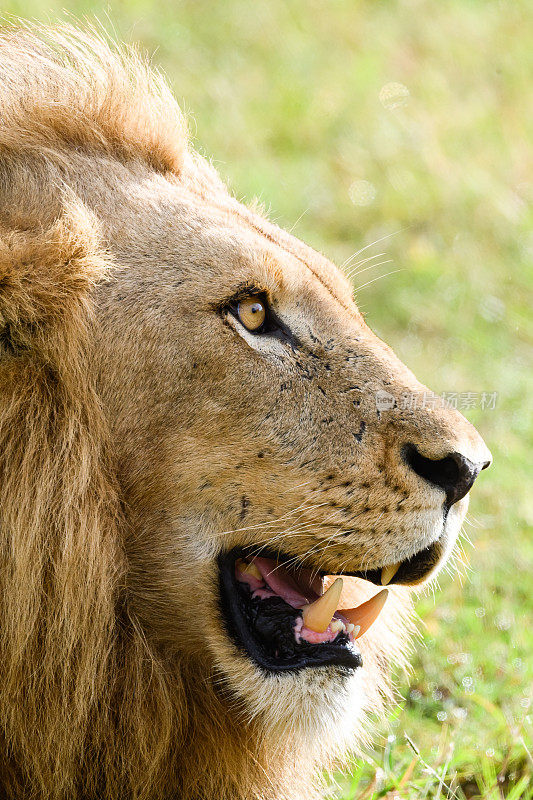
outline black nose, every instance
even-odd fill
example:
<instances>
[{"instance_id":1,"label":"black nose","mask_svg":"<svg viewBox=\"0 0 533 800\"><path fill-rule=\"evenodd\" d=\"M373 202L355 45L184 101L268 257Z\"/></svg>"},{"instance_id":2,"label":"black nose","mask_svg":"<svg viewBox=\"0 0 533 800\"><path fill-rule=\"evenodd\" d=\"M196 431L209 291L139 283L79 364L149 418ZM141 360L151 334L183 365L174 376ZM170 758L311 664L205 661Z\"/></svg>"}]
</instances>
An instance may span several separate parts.
<instances>
[{"instance_id":1,"label":"black nose","mask_svg":"<svg viewBox=\"0 0 533 800\"><path fill-rule=\"evenodd\" d=\"M406 462L420 477L444 490L446 497L446 505L450 507L465 496L471 488L480 471L489 466L490 461L474 463L458 452L451 453L442 459L436 460L423 457L414 445L408 444L403 449L403 455Z\"/></svg>"}]
</instances>

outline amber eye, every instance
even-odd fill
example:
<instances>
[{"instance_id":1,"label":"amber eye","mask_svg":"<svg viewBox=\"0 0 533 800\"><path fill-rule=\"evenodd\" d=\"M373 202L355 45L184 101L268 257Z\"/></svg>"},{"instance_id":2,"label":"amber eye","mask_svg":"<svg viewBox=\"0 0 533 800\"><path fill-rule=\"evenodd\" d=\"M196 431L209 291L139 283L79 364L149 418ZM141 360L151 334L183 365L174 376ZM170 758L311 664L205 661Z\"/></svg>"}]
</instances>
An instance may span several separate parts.
<instances>
[{"instance_id":1,"label":"amber eye","mask_svg":"<svg viewBox=\"0 0 533 800\"><path fill-rule=\"evenodd\" d=\"M266 317L266 305L264 300L258 295L253 295L240 300L237 306L237 314L240 321L249 331L257 331L264 324Z\"/></svg>"}]
</instances>

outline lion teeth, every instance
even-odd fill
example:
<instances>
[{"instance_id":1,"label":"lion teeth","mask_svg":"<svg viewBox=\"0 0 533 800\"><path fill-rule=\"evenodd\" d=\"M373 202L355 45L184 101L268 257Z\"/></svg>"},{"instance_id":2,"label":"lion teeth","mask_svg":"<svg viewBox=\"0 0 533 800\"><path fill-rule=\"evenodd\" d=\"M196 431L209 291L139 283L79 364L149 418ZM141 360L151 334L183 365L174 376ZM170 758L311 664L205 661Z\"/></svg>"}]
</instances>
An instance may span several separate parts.
<instances>
[{"instance_id":1,"label":"lion teeth","mask_svg":"<svg viewBox=\"0 0 533 800\"><path fill-rule=\"evenodd\" d=\"M340 631L344 631L345 630L345 626L342 620L334 618L331 622L329 627L331 631L335 633Z\"/></svg>"},{"instance_id":2,"label":"lion teeth","mask_svg":"<svg viewBox=\"0 0 533 800\"><path fill-rule=\"evenodd\" d=\"M349 623L346 627L346 631L350 634L352 634L353 638L357 638L358 635L360 630L360 626L358 625L354 625L353 623Z\"/></svg>"},{"instance_id":3,"label":"lion teeth","mask_svg":"<svg viewBox=\"0 0 533 800\"><path fill-rule=\"evenodd\" d=\"M397 563L386 566L382 568L381 575L381 584L385 586L389 584L397 572L402 562L397 562Z\"/></svg>"},{"instance_id":4,"label":"lion teeth","mask_svg":"<svg viewBox=\"0 0 533 800\"><path fill-rule=\"evenodd\" d=\"M255 563L253 562L248 563L241 559L236 560L236 567L240 572L244 574L248 574L254 577L259 580L263 580L261 573Z\"/></svg>"},{"instance_id":5,"label":"lion teeth","mask_svg":"<svg viewBox=\"0 0 533 800\"><path fill-rule=\"evenodd\" d=\"M307 605L302 608L302 613L304 625L311 630L317 633L322 633L326 631L331 622L338 605L342 590L343 582L341 578L337 578L325 593L312 603Z\"/></svg>"},{"instance_id":6,"label":"lion teeth","mask_svg":"<svg viewBox=\"0 0 533 800\"><path fill-rule=\"evenodd\" d=\"M346 610L341 610L342 615L350 621L355 627L352 633L353 638L357 639L361 636L368 630L378 617L385 603L389 593L387 589L383 589L367 601L355 608Z\"/></svg>"}]
</instances>

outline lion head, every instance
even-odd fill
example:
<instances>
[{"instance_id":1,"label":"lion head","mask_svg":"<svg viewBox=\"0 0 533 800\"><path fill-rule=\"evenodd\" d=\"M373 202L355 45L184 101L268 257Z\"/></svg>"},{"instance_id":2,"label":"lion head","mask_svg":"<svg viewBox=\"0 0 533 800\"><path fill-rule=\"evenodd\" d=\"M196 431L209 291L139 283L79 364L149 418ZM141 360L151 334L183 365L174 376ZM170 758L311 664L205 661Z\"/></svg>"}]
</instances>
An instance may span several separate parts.
<instances>
[{"instance_id":1,"label":"lion head","mask_svg":"<svg viewBox=\"0 0 533 800\"><path fill-rule=\"evenodd\" d=\"M390 664L403 663L410 624L410 587L430 580L448 559L465 515L469 489L491 457L475 429L454 409L404 402L427 391L364 322L347 278L328 260L231 197L211 167L188 144L180 112L164 83L137 55L117 50L89 32L27 28L4 30L0 44L1 102L0 377L1 680L0 779L6 798L228 798L311 798L313 772L365 738L364 712L380 710Z\"/></svg>"}]
</instances>

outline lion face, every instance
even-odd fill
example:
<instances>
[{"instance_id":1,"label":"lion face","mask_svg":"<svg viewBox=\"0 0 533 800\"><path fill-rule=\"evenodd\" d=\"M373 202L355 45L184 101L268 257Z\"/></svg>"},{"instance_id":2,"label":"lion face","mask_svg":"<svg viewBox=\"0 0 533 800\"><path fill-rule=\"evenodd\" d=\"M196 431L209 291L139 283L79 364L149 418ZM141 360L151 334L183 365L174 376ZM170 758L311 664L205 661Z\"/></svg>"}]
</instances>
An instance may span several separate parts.
<instances>
[{"instance_id":1,"label":"lion face","mask_svg":"<svg viewBox=\"0 0 533 800\"><path fill-rule=\"evenodd\" d=\"M365 324L344 276L326 259L232 199L216 176L188 145L179 109L161 79L135 54L117 52L93 32L30 27L0 34L1 153L0 298L0 527L2 531L0 751L1 797L200 798L291 800L313 797L312 769L362 737L357 711L379 708L390 661L401 665L410 624L409 593L437 573L450 554L466 511L467 493L491 457L475 430L454 410L409 402L426 390Z\"/></svg>"},{"instance_id":2,"label":"lion face","mask_svg":"<svg viewBox=\"0 0 533 800\"><path fill-rule=\"evenodd\" d=\"M377 679L372 666L398 652L407 607L405 586L422 583L437 573L451 552L467 508L467 491L491 457L475 429L455 410L439 407L411 408L401 400L427 391L364 322L346 278L327 260L213 188L210 195L158 179L123 195L120 230L109 223L107 238L119 264L128 264L100 289L98 358L102 396L110 417L132 529L128 550L135 608L147 631L165 647L197 661L199 672L217 672L249 715L294 725L311 698L319 699L321 725L364 703ZM331 600L330 623L307 626L302 611L322 594L326 575L345 575L342 596ZM393 583L385 609L368 633L356 614L343 612L371 596L382 583ZM381 397L392 398L384 409Z\"/></svg>"}]
</instances>

